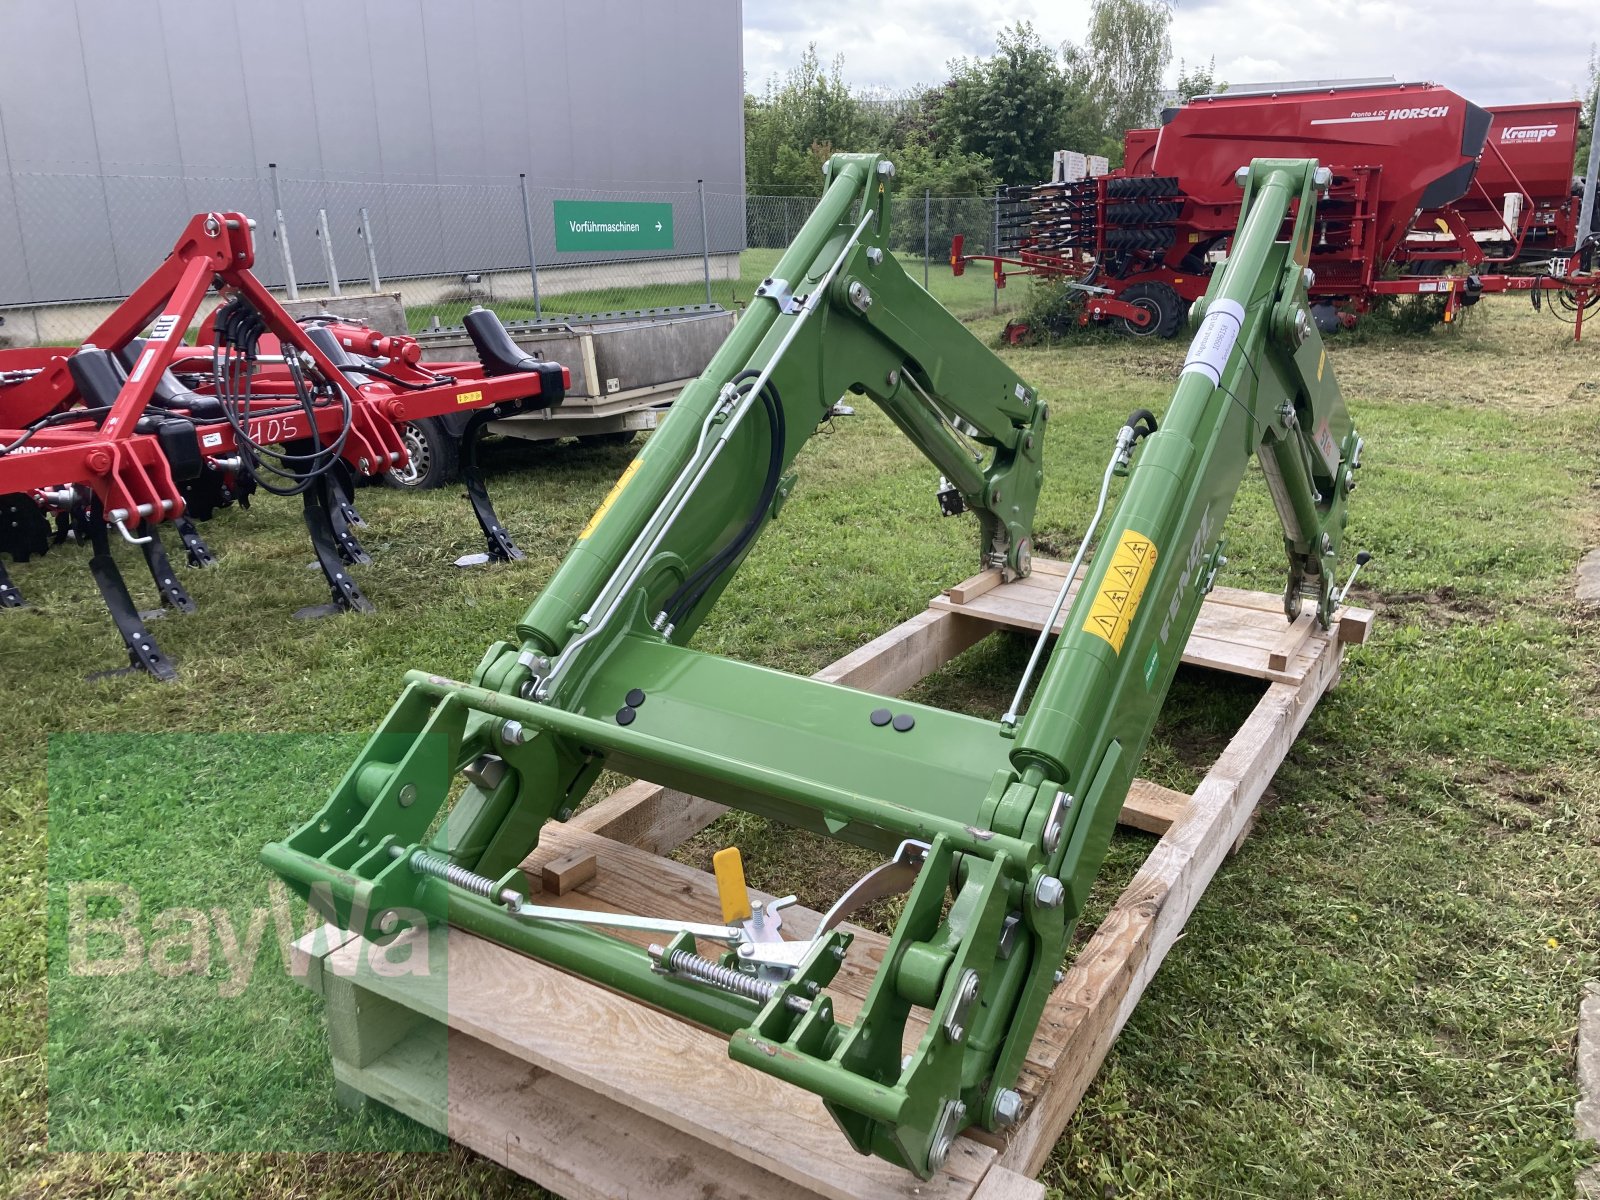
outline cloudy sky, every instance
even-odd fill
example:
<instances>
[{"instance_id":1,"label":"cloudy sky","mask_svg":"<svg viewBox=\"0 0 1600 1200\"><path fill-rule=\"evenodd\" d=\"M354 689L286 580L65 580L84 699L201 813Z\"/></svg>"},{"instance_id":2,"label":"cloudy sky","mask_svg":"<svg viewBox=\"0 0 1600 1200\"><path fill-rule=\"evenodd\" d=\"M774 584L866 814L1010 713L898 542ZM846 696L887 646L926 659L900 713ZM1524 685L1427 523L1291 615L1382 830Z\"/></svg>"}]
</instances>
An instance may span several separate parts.
<instances>
[{"instance_id":1,"label":"cloudy sky","mask_svg":"<svg viewBox=\"0 0 1600 1200\"><path fill-rule=\"evenodd\" d=\"M1600 39L1600 3L1592 0L1280 0L1177 0L1172 30L1174 77L1178 59L1203 63L1215 56L1219 78L1238 83L1294 79L1387 76L1441 82L1481 105L1572 98L1583 84L1590 43ZM825 61L843 53L845 77L854 85L892 89L942 80L950 58L993 53L997 26L1028 19L1049 45L1083 38L1090 0L1015 0L1000 6L973 0L744 0L744 54L748 90L759 92L768 77L786 71L813 40Z\"/></svg>"}]
</instances>

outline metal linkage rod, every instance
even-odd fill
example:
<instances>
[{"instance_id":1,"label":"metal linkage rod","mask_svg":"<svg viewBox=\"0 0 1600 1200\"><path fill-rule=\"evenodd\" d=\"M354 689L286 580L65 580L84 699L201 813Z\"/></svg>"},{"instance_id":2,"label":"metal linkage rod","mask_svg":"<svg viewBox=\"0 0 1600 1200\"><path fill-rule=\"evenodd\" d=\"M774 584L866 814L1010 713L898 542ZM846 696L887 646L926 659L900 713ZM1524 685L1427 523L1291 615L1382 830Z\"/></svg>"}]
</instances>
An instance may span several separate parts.
<instances>
[{"instance_id":1,"label":"metal linkage rod","mask_svg":"<svg viewBox=\"0 0 1600 1200\"><path fill-rule=\"evenodd\" d=\"M1125 463L1136 433L1131 426L1124 426L1118 433L1115 449L1104 473L1095 511L1032 651L1010 705L1000 721L1003 727L1014 728L1019 720L1023 700L1043 654L1044 646L1052 633L1105 509L1111 480L1119 464Z\"/></svg>"}]
</instances>

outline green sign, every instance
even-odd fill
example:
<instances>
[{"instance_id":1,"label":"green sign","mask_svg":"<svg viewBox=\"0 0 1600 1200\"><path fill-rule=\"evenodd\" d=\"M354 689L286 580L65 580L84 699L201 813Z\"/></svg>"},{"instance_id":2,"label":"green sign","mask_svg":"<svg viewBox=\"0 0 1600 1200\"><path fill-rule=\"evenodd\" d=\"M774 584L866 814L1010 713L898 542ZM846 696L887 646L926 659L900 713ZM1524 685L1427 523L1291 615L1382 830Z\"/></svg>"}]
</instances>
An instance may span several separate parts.
<instances>
[{"instance_id":1,"label":"green sign","mask_svg":"<svg viewBox=\"0 0 1600 1200\"><path fill-rule=\"evenodd\" d=\"M584 200L555 200L554 205L555 244L558 252L658 250L673 248L673 206L669 203L614 202Z\"/></svg>"}]
</instances>

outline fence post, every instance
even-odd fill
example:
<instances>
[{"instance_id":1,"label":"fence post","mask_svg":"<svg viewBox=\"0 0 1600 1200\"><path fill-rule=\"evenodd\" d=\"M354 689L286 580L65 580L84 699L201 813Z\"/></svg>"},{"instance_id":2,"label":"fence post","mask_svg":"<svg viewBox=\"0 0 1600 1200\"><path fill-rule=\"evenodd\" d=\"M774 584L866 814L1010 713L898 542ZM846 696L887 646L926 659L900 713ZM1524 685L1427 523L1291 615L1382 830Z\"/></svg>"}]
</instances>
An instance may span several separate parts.
<instances>
[{"instance_id":1,"label":"fence post","mask_svg":"<svg viewBox=\"0 0 1600 1200\"><path fill-rule=\"evenodd\" d=\"M712 297L709 260L709 244L706 199L703 179L697 181L702 229L703 268L706 302L709 306L712 302Z\"/></svg>"},{"instance_id":2,"label":"fence post","mask_svg":"<svg viewBox=\"0 0 1600 1200\"><path fill-rule=\"evenodd\" d=\"M998 257L1000 253L1000 203L1003 189L997 187L994 202L993 240L991 253ZM997 315L998 309L999 274L997 270L993 282L993 310Z\"/></svg>"},{"instance_id":3,"label":"fence post","mask_svg":"<svg viewBox=\"0 0 1600 1200\"><path fill-rule=\"evenodd\" d=\"M530 262L530 270L533 296L537 320L542 320L542 310L535 248L534 231L525 173L519 173L522 204L524 211L526 239Z\"/></svg>"},{"instance_id":4,"label":"fence post","mask_svg":"<svg viewBox=\"0 0 1600 1200\"><path fill-rule=\"evenodd\" d=\"M373 293L379 292L381 285L375 250L375 245L371 229L369 212L367 206L361 206L359 210L360 222L360 234L365 245L368 259L370 287Z\"/></svg>"},{"instance_id":5,"label":"fence post","mask_svg":"<svg viewBox=\"0 0 1600 1200\"><path fill-rule=\"evenodd\" d=\"M931 189L925 188L924 255L924 286L926 291L929 287L929 265L931 254Z\"/></svg>"},{"instance_id":6,"label":"fence post","mask_svg":"<svg viewBox=\"0 0 1600 1200\"><path fill-rule=\"evenodd\" d=\"M327 275L327 281L331 297L338 298L342 295L331 241L331 237L325 208L318 208L318 236L322 244L322 249Z\"/></svg>"},{"instance_id":7,"label":"fence post","mask_svg":"<svg viewBox=\"0 0 1600 1200\"><path fill-rule=\"evenodd\" d=\"M281 192L281 186L276 162L268 164L274 195L276 230L285 272L286 297L290 300L299 300L299 294L289 245Z\"/></svg>"}]
</instances>

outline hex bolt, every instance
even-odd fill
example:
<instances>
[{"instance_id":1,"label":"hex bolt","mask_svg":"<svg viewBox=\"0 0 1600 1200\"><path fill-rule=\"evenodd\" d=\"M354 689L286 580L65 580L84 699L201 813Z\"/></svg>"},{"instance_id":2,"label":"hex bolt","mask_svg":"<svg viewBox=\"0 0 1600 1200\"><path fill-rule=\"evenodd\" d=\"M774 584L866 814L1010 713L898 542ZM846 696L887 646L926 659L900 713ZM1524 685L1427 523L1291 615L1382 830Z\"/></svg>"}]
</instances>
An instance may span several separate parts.
<instances>
[{"instance_id":1,"label":"hex bolt","mask_svg":"<svg viewBox=\"0 0 1600 1200\"><path fill-rule=\"evenodd\" d=\"M881 265L884 255L881 248L875 246L867 248L866 257L870 265L875 268Z\"/></svg>"},{"instance_id":2,"label":"hex bolt","mask_svg":"<svg viewBox=\"0 0 1600 1200\"><path fill-rule=\"evenodd\" d=\"M521 746L526 740L525 730L521 722L514 720L508 720L501 726L500 737L503 743L509 746Z\"/></svg>"},{"instance_id":3,"label":"hex bolt","mask_svg":"<svg viewBox=\"0 0 1600 1200\"><path fill-rule=\"evenodd\" d=\"M1040 878L1034 889L1033 898L1040 907L1053 910L1061 906L1065 898L1065 889L1060 879L1047 875Z\"/></svg>"},{"instance_id":4,"label":"hex bolt","mask_svg":"<svg viewBox=\"0 0 1600 1200\"><path fill-rule=\"evenodd\" d=\"M885 159L879 161L876 168L878 174L883 177L890 178L894 177L896 169L892 161Z\"/></svg>"},{"instance_id":5,"label":"hex bolt","mask_svg":"<svg viewBox=\"0 0 1600 1200\"><path fill-rule=\"evenodd\" d=\"M1065 979L1065 971L1058 969L1054 972L1053 981L1055 985L1059 985Z\"/></svg>"},{"instance_id":6,"label":"hex bolt","mask_svg":"<svg viewBox=\"0 0 1600 1200\"><path fill-rule=\"evenodd\" d=\"M1237 185L1242 188L1245 186L1248 181L1250 172L1248 166L1242 166L1236 170L1234 178Z\"/></svg>"},{"instance_id":7,"label":"hex bolt","mask_svg":"<svg viewBox=\"0 0 1600 1200\"><path fill-rule=\"evenodd\" d=\"M1003 1129L1014 1125L1021 1117L1023 1108L1022 1099L1016 1089L1004 1088L995 1093L991 1106L991 1121L996 1128Z\"/></svg>"},{"instance_id":8,"label":"hex bolt","mask_svg":"<svg viewBox=\"0 0 1600 1200\"><path fill-rule=\"evenodd\" d=\"M1308 292L1314 287L1316 280L1316 275L1313 269L1306 267L1302 269L1301 276L1303 285Z\"/></svg>"},{"instance_id":9,"label":"hex bolt","mask_svg":"<svg viewBox=\"0 0 1600 1200\"><path fill-rule=\"evenodd\" d=\"M1309 315L1304 309L1298 309L1295 315L1293 328L1294 340L1296 347L1304 344L1309 337L1311 325Z\"/></svg>"}]
</instances>

